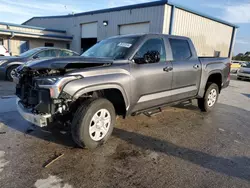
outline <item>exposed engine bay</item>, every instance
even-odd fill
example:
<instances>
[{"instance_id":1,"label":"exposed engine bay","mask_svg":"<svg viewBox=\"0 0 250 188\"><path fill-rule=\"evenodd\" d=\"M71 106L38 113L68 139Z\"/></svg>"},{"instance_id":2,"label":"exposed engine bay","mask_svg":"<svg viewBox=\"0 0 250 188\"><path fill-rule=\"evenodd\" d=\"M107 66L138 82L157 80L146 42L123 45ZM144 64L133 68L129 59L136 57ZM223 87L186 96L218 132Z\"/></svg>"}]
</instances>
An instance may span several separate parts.
<instances>
[{"instance_id":1,"label":"exposed engine bay","mask_svg":"<svg viewBox=\"0 0 250 188\"><path fill-rule=\"evenodd\" d=\"M69 73L77 69L88 68L90 67L103 66L107 65L107 63L96 63L88 62L80 63L76 62L72 63L60 62L54 62L48 66L48 59L46 62L47 69L39 63L39 67L38 68L34 62L29 66L19 67L16 71L16 78L13 79L16 83L16 94L20 99L20 103L27 109L31 112L35 114L52 114L54 119L57 115L66 117L65 114L69 113L70 106L73 101L73 97L63 91L63 86L67 84L70 81L83 78L81 75L70 75Z\"/></svg>"},{"instance_id":2,"label":"exposed engine bay","mask_svg":"<svg viewBox=\"0 0 250 188\"><path fill-rule=\"evenodd\" d=\"M53 100L50 95L50 89L48 88L40 88L37 81L42 78L47 77L64 75L64 71L56 70L30 70L29 68L25 69L25 68L19 72L18 73L19 81L17 85L16 86L16 95L20 98L23 105L27 108L32 109L34 113L55 113L56 107L54 103L53 105Z\"/></svg>"}]
</instances>

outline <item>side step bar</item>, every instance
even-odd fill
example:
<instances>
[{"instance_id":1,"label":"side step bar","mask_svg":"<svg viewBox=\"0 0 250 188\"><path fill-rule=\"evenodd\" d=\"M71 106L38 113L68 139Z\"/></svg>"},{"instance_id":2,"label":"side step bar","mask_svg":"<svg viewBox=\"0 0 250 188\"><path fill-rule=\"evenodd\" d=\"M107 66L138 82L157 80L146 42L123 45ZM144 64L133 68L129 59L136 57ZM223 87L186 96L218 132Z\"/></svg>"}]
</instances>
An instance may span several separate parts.
<instances>
[{"instance_id":1,"label":"side step bar","mask_svg":"<svg viewBox=\"0 0 250 188\"><path fill-rule=\"evenodd\" d=\"M162 108L158 108L156 109L155 109L151 111L147 111L143 112L144 115L148 117L153 117L151 116L162 112Z\"/></svg>"}]
</instances>

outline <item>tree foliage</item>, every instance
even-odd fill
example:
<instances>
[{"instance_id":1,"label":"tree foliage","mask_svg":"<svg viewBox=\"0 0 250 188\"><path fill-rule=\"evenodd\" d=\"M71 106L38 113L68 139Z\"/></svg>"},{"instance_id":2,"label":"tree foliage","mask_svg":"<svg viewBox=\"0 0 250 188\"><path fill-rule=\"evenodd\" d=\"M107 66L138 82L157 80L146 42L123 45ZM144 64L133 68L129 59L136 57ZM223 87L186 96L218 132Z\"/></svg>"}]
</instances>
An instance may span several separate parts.
<instances>
[{"instance_id":1,"label":"tree foliage","mask_svg":"<svg viewBox=\"0 0 250 188\"><path fill-rule=\"evenodd\" d=\"M244 61L250 61L250 51L247 52L243 54L244 53L239 53L239 54L233 57L233 60Z\"/></svg>"}]
</instances>

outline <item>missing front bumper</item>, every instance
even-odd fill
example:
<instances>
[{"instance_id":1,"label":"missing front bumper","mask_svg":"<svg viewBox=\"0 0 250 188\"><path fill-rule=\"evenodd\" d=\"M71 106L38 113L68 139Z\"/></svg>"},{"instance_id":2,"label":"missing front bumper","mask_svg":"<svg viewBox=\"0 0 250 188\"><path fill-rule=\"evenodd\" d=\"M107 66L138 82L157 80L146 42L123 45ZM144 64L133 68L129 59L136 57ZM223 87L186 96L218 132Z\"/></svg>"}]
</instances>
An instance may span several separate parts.
<instances>
[{"instance_id":1,"label":"missing front bumper","mask_svg":"<svg viewBox=\"0 0 250 188\"><path fill-rule=\"evenodd\" d=\"M23 106L22 103L21 103L19 98L17 98L16 102L17 110L24 119L31 123L36 125L40 127L44 127L47 126L51 119L51 114L43 114L45 115L34 114Z\"/></svg>"}]
</instances>

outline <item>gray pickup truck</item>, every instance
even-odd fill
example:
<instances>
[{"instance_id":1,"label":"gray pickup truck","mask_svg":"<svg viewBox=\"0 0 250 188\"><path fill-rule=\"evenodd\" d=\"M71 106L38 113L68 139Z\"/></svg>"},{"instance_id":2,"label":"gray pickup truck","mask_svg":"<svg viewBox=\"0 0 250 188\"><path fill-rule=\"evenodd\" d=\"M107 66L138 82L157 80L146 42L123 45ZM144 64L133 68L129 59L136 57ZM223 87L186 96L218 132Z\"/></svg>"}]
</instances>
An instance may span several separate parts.
<instances>
[{"instance_id":1,"label":"gray pickup truck","mask_svg":"<svg viewBox=\"0 0 250 188\"><path fill-rule=\"evenodd\" d=\"M71 127L71 131L73 139L80 147L95 148L99 145L103 144L111 135L116 119L117 115L124 117L131 115L136 115L142 113L151 113L166 106L193 99L198 99L198 105L201 110L207 112L212 110L217 100L221 89L229 86L230 62L229 58L198 58L193 43L189 38L159 34L139 34L137 35L128 35L109 38L98 43L85 52L81 57L69 57L44 60L36 60L26 65L20 66L17 70L14 79L16 84L17 108L20 114L28 121L38 126L42 127L50 125L56 122L68 123Z\"/></svg>"}]
</instances>

